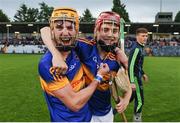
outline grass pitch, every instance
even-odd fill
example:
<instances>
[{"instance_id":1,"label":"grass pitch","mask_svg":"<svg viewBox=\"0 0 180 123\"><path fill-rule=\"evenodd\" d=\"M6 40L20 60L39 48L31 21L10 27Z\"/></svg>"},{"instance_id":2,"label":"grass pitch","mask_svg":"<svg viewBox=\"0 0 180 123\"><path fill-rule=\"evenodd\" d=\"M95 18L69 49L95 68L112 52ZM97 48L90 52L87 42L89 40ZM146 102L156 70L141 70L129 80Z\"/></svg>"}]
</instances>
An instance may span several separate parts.
<instances>
[{"instance_id":1,"label":"grass pitch","mask_svg":"<svg viewBox=\"0 0 180 123\"><path fill-rule=\"evenodd\" d=\"M37 68L41 55L33 55L11 54L0 54L0 121L3 122L9 121L10 122L22 122L20 121L28 122L45 121L49 121L49 115L43 93L41 89L38 74L38 70ZM146 57L145 60L144 69L149 77L149 83L144 83L145 103L143 110L143 121L160 122L172 121L176 122L180 122L180 75L180 57ZM133 103L131 103L125 113L127 117L128 121L132 121L133 109ZM118 113L115 117L115 121L119 122L121 119Z\"/></svg>"}]
</instances>

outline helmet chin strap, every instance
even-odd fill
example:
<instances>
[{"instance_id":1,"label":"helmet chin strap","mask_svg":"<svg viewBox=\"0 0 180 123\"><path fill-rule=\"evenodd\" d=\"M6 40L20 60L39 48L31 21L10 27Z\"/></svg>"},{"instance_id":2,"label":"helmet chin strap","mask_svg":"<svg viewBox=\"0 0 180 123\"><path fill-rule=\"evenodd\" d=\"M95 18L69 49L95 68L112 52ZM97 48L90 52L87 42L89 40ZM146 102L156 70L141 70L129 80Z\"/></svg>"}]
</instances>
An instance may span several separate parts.
<instances>
[{"instance_id":1,"label":"helmet chin strap","mask_svg":"<svg viewBox=\"0 0 180 123\"><path fill-rule=\"evenodd\" d=\"M62 46L56 46L56 48L60 51L61 51L65 52L70 51L75 48L75 43L74 45Z\"/></svg>"},{"instance_id":2,"label":"helmet chin strap","mask_svg":"<svg viewBox=\"0 0 180 123\"><path fill-rule=\"evenodd\" d=\"M115 43L111 45L107 45L103 42L105 41L99 40L98 39L98 44L101 48L102 50L106 52L110 52L115 53L114 50L118 45L118 43Z\"/></svg>"}]
</instances>

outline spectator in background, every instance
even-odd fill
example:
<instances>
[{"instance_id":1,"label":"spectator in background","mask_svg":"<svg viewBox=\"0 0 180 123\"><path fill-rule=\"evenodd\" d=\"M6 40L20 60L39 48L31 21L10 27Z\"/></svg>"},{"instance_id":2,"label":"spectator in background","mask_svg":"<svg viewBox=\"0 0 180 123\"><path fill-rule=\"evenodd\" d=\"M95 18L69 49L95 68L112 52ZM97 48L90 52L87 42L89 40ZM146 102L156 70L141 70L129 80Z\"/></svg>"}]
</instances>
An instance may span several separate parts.
<instances>
[{"instance_id":1,"label":"spectator in background","mask_svg":"<svg viewBox=\"0 0 180 123\"><path fill-rule=\"evenodd\" d=\"M133 91L132 93L131 102L134 98L134 112L133 121L136 122L141 122L142 120L141 115L142 117L142 109L144 102L144 98L143 87L142 78L146 81L148 81L148 76L144 73L143 68L144 57L143 53L143 49L145 45L148 38L148 33L147 29L143 28L138 28L136 31L136 41L134 43L130 52L129 59L129 63L128 70L131 86Z\"/></svg>"}]
</instances>

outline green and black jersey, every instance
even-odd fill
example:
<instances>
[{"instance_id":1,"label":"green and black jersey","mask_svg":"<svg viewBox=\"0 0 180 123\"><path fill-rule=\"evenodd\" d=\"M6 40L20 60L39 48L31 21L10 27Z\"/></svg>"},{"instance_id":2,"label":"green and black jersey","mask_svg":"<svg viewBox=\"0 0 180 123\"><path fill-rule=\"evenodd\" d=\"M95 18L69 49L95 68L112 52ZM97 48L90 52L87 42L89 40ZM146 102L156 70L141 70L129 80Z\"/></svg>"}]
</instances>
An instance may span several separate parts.
<instances>
[{"instance_id":1,"label":"green and black jersey","mask_svg":"<svg viewBox=\"0 0 180 123\"><path fill-rule=\"evenodd\" d=\"M132 48L129 55L129 61L128 65L129 65L128 71L131 84L132 83L136 82L135 81L135 77L140 78L141 78L144 73L143 68L143 63L144 59L143 48L144 46L140 44L136 41L134 41L133 44Z\"/></svg>"}]
</instances>

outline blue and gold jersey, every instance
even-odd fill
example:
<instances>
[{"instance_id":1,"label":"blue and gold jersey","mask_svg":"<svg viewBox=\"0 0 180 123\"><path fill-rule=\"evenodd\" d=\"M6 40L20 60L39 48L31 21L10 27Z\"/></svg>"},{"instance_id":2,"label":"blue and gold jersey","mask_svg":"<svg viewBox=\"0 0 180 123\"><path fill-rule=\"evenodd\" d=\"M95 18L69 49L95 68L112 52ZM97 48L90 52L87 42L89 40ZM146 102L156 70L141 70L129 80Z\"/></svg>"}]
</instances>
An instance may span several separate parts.
<instances>
[{"instance_id":1,"label":"blue and gold jersey","mask_svg":"<svg viewBox=\"0 0 180 123\"><path fill-rule=\"evenodd\" d=\"M83 76L83 69L79 59L74 51L71 51L66 60L66 64L68 65L68 69L65 75L66 76L60 76L62 75L58 74L58 68L54 67L52 67L52 54L48 51L43 57L40 61L39 65L39 69L40 79L41 85L44 91L45 96L48 107L50 113L51 121L54 122L86 122L90 121L91 117L91 112L90 112L88 104L85 105L82 109L77 112L75 112L71 111L68 107L65 106L62 101L55 97L52 93L52 91L54 91L60 89L64 87L69 83L72 85L74 91L76 91L76 92L80 90L84 87L85 83L85 79Z\"/></svg>"},{"instance_id":2,"label":"blue and gold jersey","mask_svg":"<svg viewBox=\"0 0 180 123\"><path fill-rule=\"evenodd\" d=\"M78 39L76 49L76 51L79 57L83 64L83 68L85 73L86 73L86 83L88 84L93 81L97 73L97 71L100 65L100 63L107 63L110 69L111 73L111 74L115 75L120 67L117 61L116 60L115 55L109 52L107 54L105 59L101 59L97 49L96 42L91 38L87 39ZM94 115L98 116L102 116L106 114L110 111L111 107L111 97L109 88L109 84L110 74L106 74L108 75L103 76L103 83L98 85L97 89L96 90L89 101L89 105L93 114Z\"/></svg>"}]
</instances>

